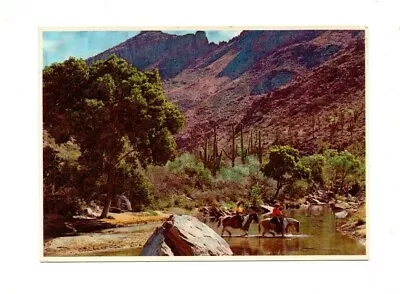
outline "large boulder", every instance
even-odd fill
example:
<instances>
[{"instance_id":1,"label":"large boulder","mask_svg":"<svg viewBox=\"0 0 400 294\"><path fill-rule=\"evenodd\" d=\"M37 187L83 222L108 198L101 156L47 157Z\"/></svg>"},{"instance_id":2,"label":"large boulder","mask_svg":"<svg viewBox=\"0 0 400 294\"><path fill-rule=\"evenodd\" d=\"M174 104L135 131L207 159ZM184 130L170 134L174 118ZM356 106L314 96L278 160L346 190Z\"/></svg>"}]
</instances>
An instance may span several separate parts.
<instances>
[{"instance_id":1,"label":"large boulder","mask_svg":"<svg viewBox=\"0 0 400 294\"><path fill-rule=\"evenodd\" d=\"M212 229L205 224L201 222L195 217L186 215L171 215L161 226L157 228L147 241L144 246L140 255L143 256L210 256L233 255L233 254L227 242Z\"/></svg>"}]
</instances>

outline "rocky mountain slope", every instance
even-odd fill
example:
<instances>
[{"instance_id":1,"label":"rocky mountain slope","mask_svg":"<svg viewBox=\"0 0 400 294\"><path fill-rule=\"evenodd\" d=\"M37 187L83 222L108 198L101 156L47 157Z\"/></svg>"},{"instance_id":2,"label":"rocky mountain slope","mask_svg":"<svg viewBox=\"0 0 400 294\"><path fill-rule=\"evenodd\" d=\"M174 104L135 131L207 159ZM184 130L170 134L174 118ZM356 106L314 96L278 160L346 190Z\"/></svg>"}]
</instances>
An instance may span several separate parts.
<instances>
[{"instance_id":1,"label":"rocky mountain slope","mask_svg":"<svg viewBox=\"0 0 400 294\"><path fill-rule=\"evenodd\" d=\"M305 153L315 152L323 142L333 147L342 149L355 142L365 142L365 117L364 113L365 95L365 43L363 31L297 30L299 31L245 31L228 42L223 42L218 45L209 42L204 32L180 36L151 31L144 32L88 60L90 61L105 57L113 53L124 58L142 70L154 68L158 68L164 81L164 88L168 97L179 105L186 118L185 128L177 139L180 149L198 149L216 124L220 146L227 146L231 133L231 124L236 127L236 136L238 136L239 124L243 124L246 140L252 130L262 132L262 143L264 151L270 145L281 140L288 141Z\"/></svg>"},{"instance_id":2,"label":"rocky mountain slope","mask_svg":"<svg viewBox=\"0 0 400 294\"><path fill-rule=\"evenodd\" d=\"M192 63L196 58L212 51L217 45L208 42L205 32L200 31L195 34L189 34L181 36L168 34L158 31L145 31L132 38L106 51L88 59L89 62L94 60L106 58L111 54L114 54L125 59L137 67L142 70L150 68L158 68L163 78L170 78L175 76Z\"/></svg>"}]
</instances>

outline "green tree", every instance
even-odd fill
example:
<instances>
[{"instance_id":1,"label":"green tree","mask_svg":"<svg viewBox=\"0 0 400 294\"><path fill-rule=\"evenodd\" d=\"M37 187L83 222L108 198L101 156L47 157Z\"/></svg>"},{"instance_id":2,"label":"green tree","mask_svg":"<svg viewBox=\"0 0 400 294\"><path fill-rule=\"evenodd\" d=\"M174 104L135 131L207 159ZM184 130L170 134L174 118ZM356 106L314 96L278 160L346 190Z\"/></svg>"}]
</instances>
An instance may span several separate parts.
<instances>
[{"instance_id":1,"label":"green tree","mask_svg":"<svg viewBox=\"0 0 400 294\"><path fill-rule=\"evenodd\" d=\"M275 193L271 200L273 201L278 195L280 190L286 185L298 179L310 179L311 170L303 165L299 161L299 151L289 146L272 146L269 150L269 160L266 164L262 166L261 171L265 176L273 178L277 183L277 188Z\"/></svg>"},{"instance_id":2,"label":"green tree","mask_svg":"<svg viewBox=\"0 0 400 294\"><path fill-rule=\"evenodd\" d=\"M55 63L43 69L43 126L55 140L58 145L73 139L79 147L81 154L78 160L81 174L94 178L104 186L107 197L101 217L106 217L112 201L120 190L120 186L125 188L130 178L138 179L136 171L139 165L144 167L148 164L160 165L165 163L176 155L176 144L172 135L179 131L183 124L183 118L177 107L168 101L163 94L161 80L157 71L149 72L141 72L121 58L111 55L108 59L88 65L84 60L71 58L62 63Z\"/></svg>"},{"instance_id":3,"label":"green tree","mask_svg":"<svg viewBox=\"0 0 400 294\"><path fill-rule=\"evenodd\" d=\"M336 150L328 150L324 153L327 159L328 170L330 174L331 180L339 189L340 193L342 193L345 184L349 184L352 182L356 182L358 177L364 177L364 165L351 153L346 150L341 152L337 152Z\"/></svg>"},{"instance_id":4,"label":"green tree","mask_svg":"<svg viewBox=\"0 0 400 294\"><path fill-rule=\"evenodd\" d=\"M325 158L323 155L319 154L309 156L305 156L300 159L301 164L307 167L311 170L311 178L314 183L317 183L321 185L324 185L325 181L325 174L324 169L326 162Z\"/></svg>"}]
</instances>

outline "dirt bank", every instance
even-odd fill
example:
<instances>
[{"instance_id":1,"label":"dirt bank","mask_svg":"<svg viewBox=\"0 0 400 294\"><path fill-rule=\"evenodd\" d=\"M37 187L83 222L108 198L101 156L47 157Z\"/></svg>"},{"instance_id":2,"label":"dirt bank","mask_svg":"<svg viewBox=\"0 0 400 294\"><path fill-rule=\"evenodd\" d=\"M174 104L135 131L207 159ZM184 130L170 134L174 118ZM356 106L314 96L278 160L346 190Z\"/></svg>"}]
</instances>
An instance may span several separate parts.
<instances>
[{"instance_id":1,"label":"dirt bank","mask_svg":"<svg viewBox=\"0 0 400 294\"><path fill-rule=\"evenodd\" d=\"M152 213L144 212L138 213L128 212L123 213L109 213L108 218L98 219L94 217L78 216L71 218L67 218L54 214L44 216L44 239L48 239L58 237L70 236L82 233L87 233L134 224L143 224L165 220L170 215L162 212L150 212Z\"/></svg>"},{"instance_id":2,"label":"dirt bank","mask_svg":"<svg viewBox=\"0 0 400 294\"><path fill-rule=\"evenodd\" d=\"M76 256L95 255L100 252L102 256L106 251L127 250L136 250L143 246L154 230L159 225L174 211L159 212L148 212L134 213L130 212L122 213L110 213L108 219L81 219L77 218L73 219L65 219L54 216L46 216L44 222L44 256Z\"/></svg>"},{"instance_id":3,"label":"dirt bank","mask_svg":"<svg viewBox=\"0 0 400 294\"><path fill-rule=\"evenodd\" d=\"M152 233L154 228L162 222L158 223L154 223L154 227L148 227L141 229L144 225L127 226L129 227L111 229L97 233L91 233L74 236L59 237L57 238L46 240L44 243L44 256L71 256L96 255L96 252L111 251L127 249L135 250L135 249L143 246ZM134 230L127 230L132 228L134 226Z\"/></svg>"}]
</instances>

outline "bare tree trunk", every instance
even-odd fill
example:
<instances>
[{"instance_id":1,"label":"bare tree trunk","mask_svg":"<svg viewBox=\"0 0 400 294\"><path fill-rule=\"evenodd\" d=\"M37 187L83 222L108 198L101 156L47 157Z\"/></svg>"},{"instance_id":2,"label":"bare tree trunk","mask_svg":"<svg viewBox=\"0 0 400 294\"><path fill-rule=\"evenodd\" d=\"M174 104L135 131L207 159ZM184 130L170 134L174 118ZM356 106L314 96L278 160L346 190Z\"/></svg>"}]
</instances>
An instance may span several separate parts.
<instances>
[{"instance_id":1,"label":"bare tree trunk","mask_svg":"<svg viewBox=\"0 0 400 294\"><path fill-rule=\"evenodd\" d=\"M278 182L277 187L277 189L274 196L273 195L272 201L274 201L278 195L280 191L283 186L282 184Z\"/></svg>"},{"instance_id":2,"label":"bare tree trunk","mask_svg":"<svg viewBox=\"0 0 400 294\"><path fill-rule=\"evenodd\" d=\"M108 214L112 201L113 200L115 195L114 196L113 177L113 173L111 169L108 173L107 180L107 200L105 204L102 212L100 218L106 218Z\"/></svg>"},{"instance_id":3,"label":"bare tree trunk","mask_svg":"<svg viewBox=\"0 0 400 294\"><path fill-rule=\"evenodd\" d=\"M262 153L263 149L262 151L261 136L261 132L259 129L258 134L258 156L260 167L262 164Z\"/></svg>"}]
</instances>

